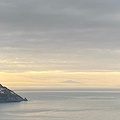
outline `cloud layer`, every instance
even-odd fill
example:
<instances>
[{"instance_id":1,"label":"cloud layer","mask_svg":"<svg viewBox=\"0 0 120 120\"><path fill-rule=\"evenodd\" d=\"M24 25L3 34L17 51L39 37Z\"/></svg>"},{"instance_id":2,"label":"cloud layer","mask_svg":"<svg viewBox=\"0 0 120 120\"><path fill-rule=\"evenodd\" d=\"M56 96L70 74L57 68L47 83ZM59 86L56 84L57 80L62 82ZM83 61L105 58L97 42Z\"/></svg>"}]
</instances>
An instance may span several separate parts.
<instances>
[{"instance_id":1,"label":"cloud layer","mask_svg":"<svg viewBox=\"0 0 120 120\"><path fill-rule=\"evenodd\" d=\"M69 71L120 71L119 63L120 59L120 39L119 41L120 36L119 32L120 28L120 9L119 5L120 1L116 0L100 0L102 1L94 0L10 0L0 0L0 52L0 71L18 72L25 71L52 71L56 70Z\"/></svg>"}]
</instances>

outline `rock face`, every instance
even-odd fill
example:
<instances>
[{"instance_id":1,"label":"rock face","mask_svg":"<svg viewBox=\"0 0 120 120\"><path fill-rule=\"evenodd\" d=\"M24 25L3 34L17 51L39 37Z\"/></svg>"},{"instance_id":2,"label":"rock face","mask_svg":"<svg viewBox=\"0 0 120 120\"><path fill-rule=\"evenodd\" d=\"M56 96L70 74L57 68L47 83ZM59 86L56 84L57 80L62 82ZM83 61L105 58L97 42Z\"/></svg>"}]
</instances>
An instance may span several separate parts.
<instances>
[{"instance_id":1,"label":"rock face","mask_svg":"<svg viewBox=\"0 0 120 120\"><path fill-rule=\"evenodd\" d=\"M16 102L27 101L27 99L26 98L22 98L22 97L18 95L14 92L11 90L9 90L9 89L5 87L0 84L0 103L7 102Z\"/></svg>"}]
</instances>

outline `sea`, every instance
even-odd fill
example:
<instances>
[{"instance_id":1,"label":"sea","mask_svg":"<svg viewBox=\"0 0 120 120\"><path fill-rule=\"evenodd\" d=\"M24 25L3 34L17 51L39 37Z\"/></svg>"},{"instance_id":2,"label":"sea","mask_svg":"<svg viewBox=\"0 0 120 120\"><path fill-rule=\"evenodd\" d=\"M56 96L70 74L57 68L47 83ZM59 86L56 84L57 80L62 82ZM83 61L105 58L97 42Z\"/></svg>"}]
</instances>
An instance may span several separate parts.
<instances>
[{"instance_id":1,"label":"sea","mask_svg":"<svg viewBox=\"0 0 120 120\"><path fill-rule=\"evenodd\" d=\"M27 98L29 100L26 102L6 103L0 103L0 120L120 120L120 91L108 91L104 90L100 91L85 91L81 90L77 91L44 91L38 90L40 91L16 91L18 94L22 96Z\"/></svg>"}]
</instances>

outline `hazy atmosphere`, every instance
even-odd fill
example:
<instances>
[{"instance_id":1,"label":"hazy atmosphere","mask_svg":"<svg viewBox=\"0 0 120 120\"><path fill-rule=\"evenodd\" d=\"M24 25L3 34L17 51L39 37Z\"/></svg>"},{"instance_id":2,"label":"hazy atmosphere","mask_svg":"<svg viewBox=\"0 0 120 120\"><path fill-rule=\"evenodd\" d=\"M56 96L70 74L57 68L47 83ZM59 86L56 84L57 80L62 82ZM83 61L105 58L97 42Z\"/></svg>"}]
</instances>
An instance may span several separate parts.
<instances>
[{"instance_id":1,"label":"hazy atmosphere","mask_svg":"<svg viewBox=\"0 0 120 120\"><path fill-rule=\"evenodd\" d=\"M120 86L120 22L120 6L119 8L120 1L116 0L49 0L0 0L0 67L0 83L11 87L28 88L72 88L95 87L112 87L119 88Z\"/></svg>"}]
</instances>

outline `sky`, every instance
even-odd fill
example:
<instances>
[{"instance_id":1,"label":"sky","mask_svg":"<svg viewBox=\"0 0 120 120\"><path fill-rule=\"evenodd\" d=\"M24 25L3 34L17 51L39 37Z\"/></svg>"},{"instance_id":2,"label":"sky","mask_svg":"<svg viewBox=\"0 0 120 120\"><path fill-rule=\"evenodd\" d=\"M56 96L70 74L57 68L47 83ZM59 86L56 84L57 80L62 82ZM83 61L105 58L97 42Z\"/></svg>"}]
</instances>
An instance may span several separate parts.
<instances>
[{"instance_id":1,"label":"sky","mask_svg":"<svg viewBox=\"0 0 120 120\"><path fill-rule=\"evenodd\" d=\"M120 27L120 6L119 8L120 1L118 0L52 0L0 0L0 80L2 84L12 87L30 88L73 88L96 87L119 87L120 85L120 33L119 35Z\"/></svg>"}]
</instances>

